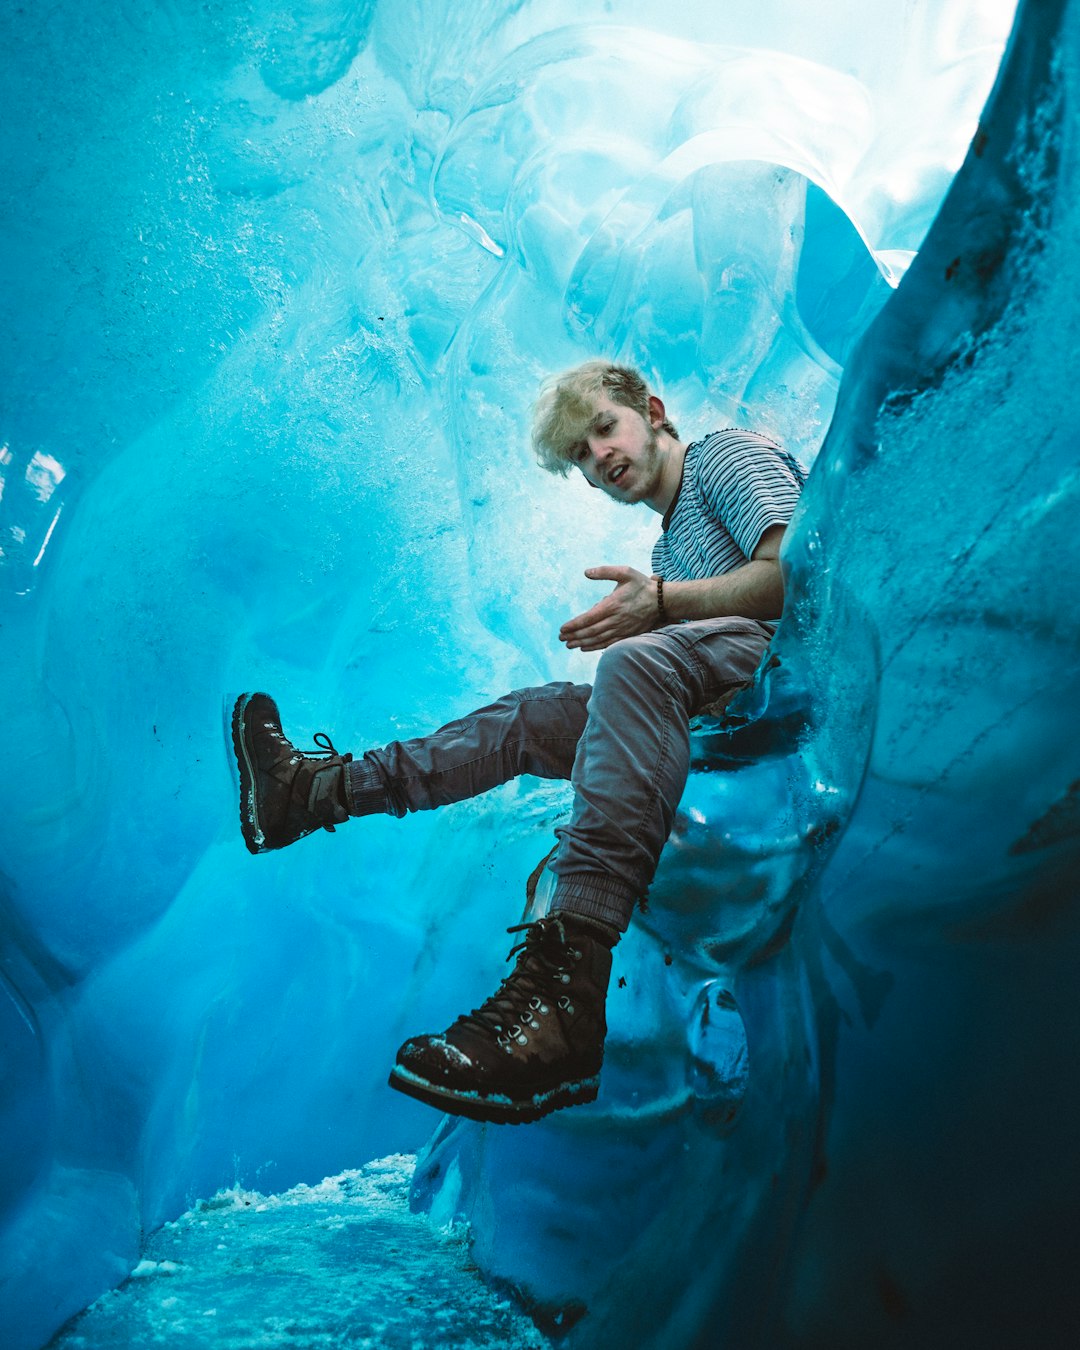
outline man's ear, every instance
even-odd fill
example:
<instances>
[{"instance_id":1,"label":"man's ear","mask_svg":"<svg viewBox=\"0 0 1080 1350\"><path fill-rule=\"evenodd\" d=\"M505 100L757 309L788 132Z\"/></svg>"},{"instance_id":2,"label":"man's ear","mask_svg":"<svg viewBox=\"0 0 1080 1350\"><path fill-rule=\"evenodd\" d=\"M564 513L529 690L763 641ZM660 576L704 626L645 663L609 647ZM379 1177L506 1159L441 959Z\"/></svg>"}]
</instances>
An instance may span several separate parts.
<instances>
[{"instance_id":1,"label":"man's ear","mask_svg":"<svg viewBox=\"0 0 1080 1350\"><path fill-rule=\"evenodd\" d=\"M661 399L654 395L650 395L648 402L649 412L649 419L653 428L658 430L663 424L666 419L666 413L665 406Z\"/></svg>"}]
</instances>

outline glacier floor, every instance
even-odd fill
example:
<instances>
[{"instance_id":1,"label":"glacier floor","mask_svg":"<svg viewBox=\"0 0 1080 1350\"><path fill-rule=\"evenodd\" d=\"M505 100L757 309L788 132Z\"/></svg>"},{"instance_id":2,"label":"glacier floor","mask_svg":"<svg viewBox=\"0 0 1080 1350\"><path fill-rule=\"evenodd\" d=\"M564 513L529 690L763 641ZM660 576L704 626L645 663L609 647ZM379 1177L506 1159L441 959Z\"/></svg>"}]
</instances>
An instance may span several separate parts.
<instances>
[{"instance_id":1,"label":"glacier floor","mask_svg":"<svg viewBox=\"0 0 1080 1350\"><path fill-rule=\"evenodd\" d=\"M424 1216L409 1212L407 1194L415 1158L395 1154L311 1186L301 1185L277 1196L233 1188L201 1203L148 1238L142 1261L123 1286L105 1295L59 1332L49 1350L97 1350L164 1345L176 1350L188 1347L303 1347L314 1350L343 1346L381 1350L537 1350L548 1344L531 1322L482 1283L471 1261L463 1229L437 1229Z\"/></svg>"}]
</instances>

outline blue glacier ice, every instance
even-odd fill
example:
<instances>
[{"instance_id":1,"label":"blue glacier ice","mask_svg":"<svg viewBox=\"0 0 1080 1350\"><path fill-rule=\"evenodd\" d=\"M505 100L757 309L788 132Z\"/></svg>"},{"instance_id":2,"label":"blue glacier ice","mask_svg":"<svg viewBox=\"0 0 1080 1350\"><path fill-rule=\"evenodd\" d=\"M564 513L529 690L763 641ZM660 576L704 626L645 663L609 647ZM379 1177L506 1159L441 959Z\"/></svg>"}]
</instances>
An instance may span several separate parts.
<instances>
[{"instance_id":1,"label":"blue glacier ice","mask_svg":"<svg viewBox=\"0 0 1080 1350\"><path fill-rule=\"evenodd\" d=\"M1080 844L1080 674L1073 524L1080 488L1069 395L1078 324L1077 99L1080 11L1076 0L1024 0L995 85L1013 6L977 0L918 0L902 5L555 0L304 0L62 2L3 10L3 378L0 387L0 677L8 767L0 793L0 1342L29 1349L139 1266L146 1235L223 1189L274 1193L420 1148L411 1199L438 1226L466 1219L481 1272L572 1346L835 1347L1074 1343L1077 1174L1076 874ZM694 773L647 907L620 948L601 1100L524 1129L439 1120L384 1087L396 1044L473 1004L497 978L529 876L567 804L564 787L525 781L427 818L370 821L252 860L238 837L222 715L239 688L271 688L297 734L327 729L344 749L423 731L509 687L590 671L556 643L557 623L594 600L581 571L599 561L645 562L655 526L536 471L525 445L529 400L543 374L598 351L639 362L692 433L736 421L770 432L815 466L786 549L790 604L768 668L725 717L697 730Z\"/></svg>"}]
</instances>

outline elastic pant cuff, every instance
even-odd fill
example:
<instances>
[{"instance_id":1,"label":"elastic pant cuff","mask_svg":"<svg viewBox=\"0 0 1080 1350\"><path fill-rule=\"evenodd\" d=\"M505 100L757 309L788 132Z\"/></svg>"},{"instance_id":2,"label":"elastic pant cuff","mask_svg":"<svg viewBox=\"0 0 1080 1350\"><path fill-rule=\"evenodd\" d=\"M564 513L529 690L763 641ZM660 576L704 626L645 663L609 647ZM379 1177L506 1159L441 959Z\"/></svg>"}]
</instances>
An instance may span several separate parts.
<instances>
[{"instance_id":1,"label":"elastic pant cuff","mask_svg":"<svg viewBox=\"0 0 1080 1350\"><path fill-rule=\"evenodd\" d=\"M363 760L354 760L346 765L345 788L348 812L352 816L362 816L370 814L392 814L385 788L377 769Z\"/></svg>"},{"instance_id":2,"label":"elastic pant cuff","mask_svg":"<svg viewBox=\"0 0 1080 1350\"><path fill-rule=\"evenodd\" d=\"M563 912L600 921L614 928L621 934L628 928L638 896L637 892L617 878L601 873L573 873L560 875L551 901L550 913Z\"/></svg>"}]
</instances>

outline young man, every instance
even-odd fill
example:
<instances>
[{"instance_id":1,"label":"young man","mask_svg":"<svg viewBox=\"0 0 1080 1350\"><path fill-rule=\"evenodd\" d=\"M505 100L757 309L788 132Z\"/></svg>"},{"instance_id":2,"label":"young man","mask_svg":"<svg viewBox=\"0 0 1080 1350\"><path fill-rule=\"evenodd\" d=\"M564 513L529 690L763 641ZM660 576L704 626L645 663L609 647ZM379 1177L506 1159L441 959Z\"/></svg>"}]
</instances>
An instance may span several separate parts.
<instances>
[{"instance_id":1,"label":"young man","mask_svg":"<svg viewBox=\"0 0 1080 1350\"><path fill-rule=\"evenodd\" d=\"M266 694L243 694L234 706L233 735L241 782L241 827L252 854L284 847L313 832L368 813L404 814L475 796L521 773L572 780L574 805L550 865L557 878L549 916L523 926L514 969L491 998L438 1035L416 1037L400 1048L390 1085L448 1112L493 1122L521 1123L596 1097L606 1029L604 1010L612 950L651 881L688 774L689 720L753 676L784 606L778 551L806 475L797 461L766 438L741 431L723 431L686 446L638 373L596 360L548 381L535 407L533 441L541 467L564 476L575 466L591 485L620 503L645 503L664 518L649 577L628 566L592 567L587 576L616 584L606 599L563 625L559 636L568 648L603 652L593 686L559 683L516 691L429 736L369 750L359 758L338 754L324 735L316 752L302 753L284 737L276 704Z\"/></svg>"}]
</instances>

